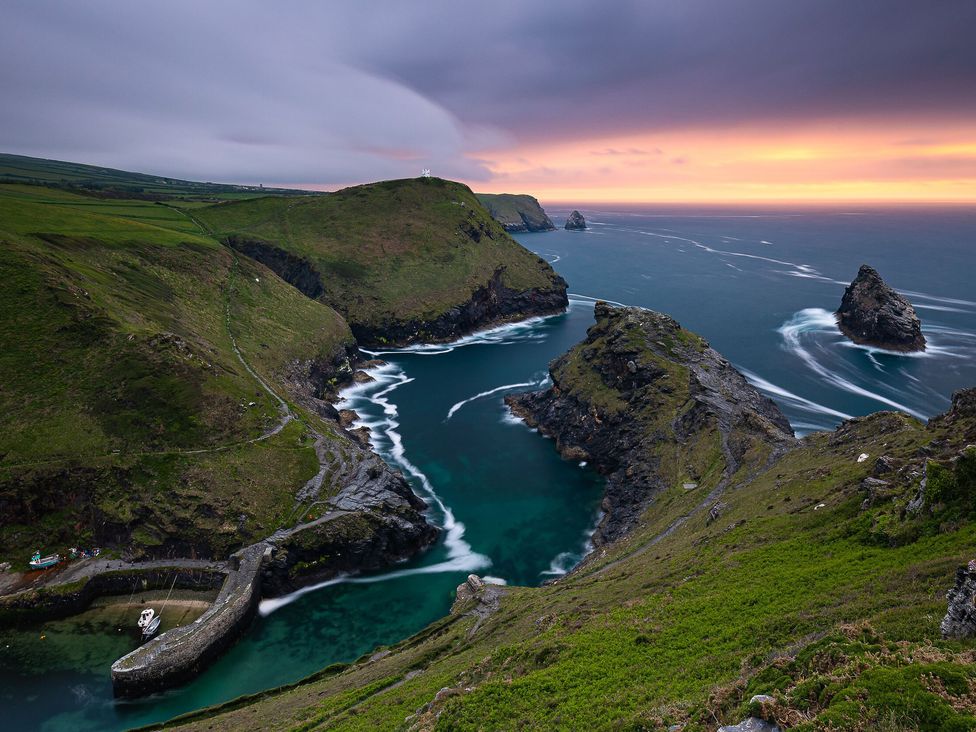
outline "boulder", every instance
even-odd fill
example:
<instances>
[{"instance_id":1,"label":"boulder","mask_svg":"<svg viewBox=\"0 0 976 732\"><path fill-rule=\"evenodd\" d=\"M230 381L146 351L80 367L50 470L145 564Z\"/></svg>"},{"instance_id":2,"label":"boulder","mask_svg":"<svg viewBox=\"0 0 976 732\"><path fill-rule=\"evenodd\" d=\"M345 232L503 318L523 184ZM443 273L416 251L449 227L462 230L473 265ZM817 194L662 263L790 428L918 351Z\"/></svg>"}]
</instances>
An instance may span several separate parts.
<instances>
[{"instance_id":1,"label":"boulder","mask_svg":"<svg viewBox=\"0 0 976 732\"><path fill-rule=\"evenodd\" d=\"M955 586L947 594L948 606L946 614L941 623L940 629L944 638L967 638L976 636L976 585L976 559L964 567L957 569Z\"/></svg>"},{"instance_id":2,"label":"boulder","mask_svg":"<svg viewBox=\"0 0 976 732\"><path fill-rule=\"evenodd\" d=\"M718 728L717 732L780 732L779 726L765 720L755 717L750 717L735 725L725 725Z\"/></svg>"},{"instance_id":3,"label":"boulder","mask_svg":"<svg viewBox=\"0 0 976 732\"><path fill-rule=\"evenodd\" d=\"M910 302L886 284L876 270L867 265L862 265L856 277L844 293L841 304L835 315L838 326L842 333L855 343L900 352L913 352L926 350L926 342L921 330L921 323Z\"/></svg>"},{"instance_id":4,"label":"boulder","mask_svg":"<svg viewBox=\"0 0 976 732\"><path fill-rule=\"evenodd\" d=\"M587 227L584 217L578 210L573 210L567 219L564 228L567 230L585 230Z\"/></svg>"}]
</instances>

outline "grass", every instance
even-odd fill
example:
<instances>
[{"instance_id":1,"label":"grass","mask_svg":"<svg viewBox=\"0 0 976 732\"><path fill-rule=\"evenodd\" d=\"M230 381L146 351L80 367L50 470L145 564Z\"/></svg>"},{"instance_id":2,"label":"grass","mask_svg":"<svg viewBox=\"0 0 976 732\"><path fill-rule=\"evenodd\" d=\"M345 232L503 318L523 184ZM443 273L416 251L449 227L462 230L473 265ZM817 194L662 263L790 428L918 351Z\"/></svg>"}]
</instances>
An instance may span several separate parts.
<instances>
[{"instance_id":1,"label":"grass","mask_svg":"<svg viewBox=\"0 0 976 732\"><path fill-rule=\"evenodd\" d=\"M0 194L0 346L0 498L8 508L0 526L0 555L20 568L31 548L86 543L126 543L134 553L180 547L202 553L221 553L275 529L292 508L294 493L318 468L306 430L296 423L271 439L251 443L280 421L279 406L244 368L233 351L228 325L255 369L281 393L312 362L321 361L325 369L352 344L352 335L339 313L305 297L259 264L240 258L213 239L181 211L141 201L104 200L40 186L1 185Z\"/></svg>"},{"instance_id":2,"label":"grass","mask_svg":"<svg viewBox=\"0 0 976 732\"><path fill-rule=\"evenodd\" d=\"M252 197L272 192L281 195L286 195L307 192L284 189L266 189L255 186L245 186L195 182L76 163L0 153L0 182L24 183L37 184L89 193L105 198L141 198L155 200L233 200L244 197Z\"/></svg>"},{"instance_id":3,"label":"grass","mask_svg":"<svg viewBox=\"0 0 976 732\"><path fill-rule=\"evenodd\" d=\"M504 284L513 290L553 289L555 276L548 264L513 241L486 212L468 187L436 178L393 181L354 187L324 196L287 198L268 197L196 209L193 214L222 237L234 236L267 244L306 259L319 274L324 291L320 299L340 311L353 326L376 329L392 323L433 320L469 300L473 291L485 285L499 269Z\"/></svg>"}]
</instances>

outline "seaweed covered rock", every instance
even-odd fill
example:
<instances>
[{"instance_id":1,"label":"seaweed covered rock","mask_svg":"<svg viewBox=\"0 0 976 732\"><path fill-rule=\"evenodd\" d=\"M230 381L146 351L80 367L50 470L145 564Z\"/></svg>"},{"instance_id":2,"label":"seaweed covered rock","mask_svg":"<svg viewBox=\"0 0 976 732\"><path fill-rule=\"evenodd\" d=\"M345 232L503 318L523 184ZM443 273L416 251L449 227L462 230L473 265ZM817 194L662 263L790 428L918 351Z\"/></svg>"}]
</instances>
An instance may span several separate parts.
<instances>
[{"instance_id":1,"label":"seaweed covered rock","mask_svg":"<svg viewBox=\"0 0 976 732\"><path fill-rule=\"evenodd\" d=\"M840 307L836 313L836 319L841 332L855 343L894 351L911 352L926 350L926 342L921 330L921 323L910 302L887 285L875 269L867 265L862 265L856 277L844 293Z\"/></svg>"}]
</instances>

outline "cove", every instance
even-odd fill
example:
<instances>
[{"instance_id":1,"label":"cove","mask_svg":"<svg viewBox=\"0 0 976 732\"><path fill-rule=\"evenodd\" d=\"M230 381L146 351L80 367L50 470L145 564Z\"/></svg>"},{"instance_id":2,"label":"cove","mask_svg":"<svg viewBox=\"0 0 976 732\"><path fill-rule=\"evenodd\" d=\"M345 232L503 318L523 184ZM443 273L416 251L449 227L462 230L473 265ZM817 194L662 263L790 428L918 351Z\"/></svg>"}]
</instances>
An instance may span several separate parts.
<instances>
[{"instance_id":1,"label":"cove","mask_svg":"<svg viewBox=\"0 0 976 732\"><path fill-rule=\"evenodd\" d=\"M383 458L404 472L417 493L429 503L433 521L447 530L437 544L420 557L382 573L348 578L262 605L262 612L244 638L202 676L181 689L133 702L114 702L107 671L109 664L132 644L108 622L83 627L75 634L70 619L61 632L39 640L45 626L0 631L0 703L14 729L73 730L122 729L161 720L240 696L297 680L335 662L350 662L379 646L401 641L450 611L455 589L471 571L513 584L536 585L567 570L582 557L597 519L604 480L587 468L562 460L549 442L510 417L501 399L507 392L541 387L548 362L574 344L592 321L592 304L577 300L565 314L509 325L471 336L449 346L426 346L377 355L388 364L374 372L376 380L347 394L348 403L372 429L372 441ZM71 663L61 661L69 647L87 649L70 655Z\"/></svg>"},{"instance_id":2,"label":"cove","mask_svg":"<svg viewBox=\"0 0 976 732\"><path fill-rule=\"evenodd\" d=\"M840 209L824 207L762 209L582 207L589 231L518 235L522 244L550 260L570 284L571 306L567 314L477 334L451 346L427 346L378 355L389 364L376 373L377 381L350 394L350 404L371 427L380 454L407 474L415 490L431 504L432 518L442 525L453 519L453 530L425 555L381 574L335 583L298 596L257 620L242 641L198 680L169 694L121 705L112 701L107 666L132 643L93 618L38 639L47 626L0 632L0 708L10 729L109 730L145 724L298 679L337 661L351 661L379 646L403 640L449 611L455 588L471 570L517 584L536 585L578 560L597 515L603 481L586 469L560 459L550 443L507 416L501 396L545 379L547 363L580 340L591 323L593 297L664 311L703 336L779 404L798 433L833 428L844 418L897 407L926 418L945 410L952 390L976 384L976 299L970 279L976 265L976 211L933 207ZM862 263L875 264L889 283L916 304L931 348L924 355L894 355L849 345L831 320L845 287ZM557 225L569 210L549 209Z\"/></svg>"}]
</instances>

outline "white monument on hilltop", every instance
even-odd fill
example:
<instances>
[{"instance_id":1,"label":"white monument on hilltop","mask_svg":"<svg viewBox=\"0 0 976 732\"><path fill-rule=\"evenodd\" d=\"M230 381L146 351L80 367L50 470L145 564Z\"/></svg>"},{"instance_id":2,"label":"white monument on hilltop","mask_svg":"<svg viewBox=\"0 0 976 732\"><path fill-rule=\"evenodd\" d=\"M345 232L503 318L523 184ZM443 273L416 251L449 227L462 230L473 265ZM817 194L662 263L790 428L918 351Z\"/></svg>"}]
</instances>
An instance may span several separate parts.
<instances>
[{"instance_id":1,"label":"white monument on hilltop","mask_svg":"<svg viewBox=\"0 0 976 732\"><path fill-rule=\"evenodd\" d=\"M422 177L426 178L430 178L431 177L431 173L430 169L423 169L422 172Z\"/></svg>"}]
</instances>

